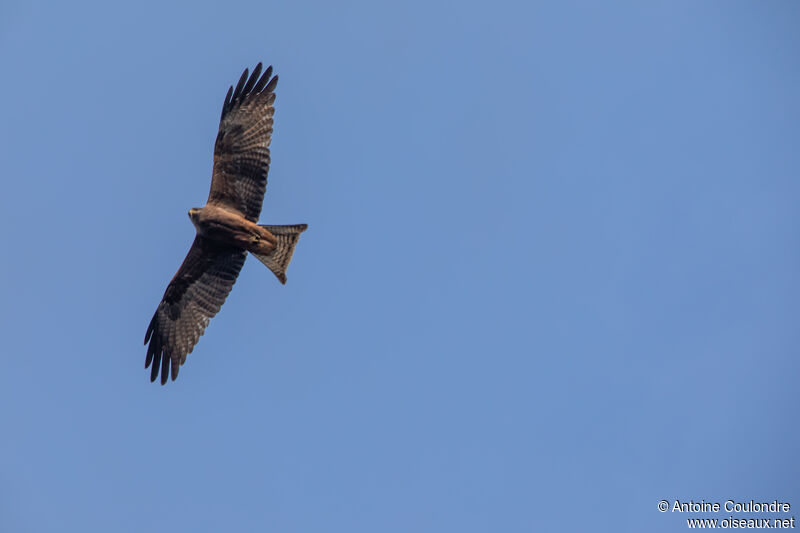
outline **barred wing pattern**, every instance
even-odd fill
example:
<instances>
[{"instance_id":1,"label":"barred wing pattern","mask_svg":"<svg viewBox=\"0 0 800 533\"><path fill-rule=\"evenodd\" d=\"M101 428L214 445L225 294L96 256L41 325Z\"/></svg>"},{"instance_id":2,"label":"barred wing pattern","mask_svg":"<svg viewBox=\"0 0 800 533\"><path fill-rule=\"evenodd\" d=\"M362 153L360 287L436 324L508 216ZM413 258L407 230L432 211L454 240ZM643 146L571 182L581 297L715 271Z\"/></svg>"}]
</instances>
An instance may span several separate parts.
<instances>
[{"instance_id":1,"label":"barred wing pattern","mask_svg":"<svg viewBox=\"0 0 800 533\"><path fill-rule=\"evenodd\" d=\"M248 220L256 223L260 214L266 188L270 159L269 145L272 133L275 95L274 91L278 80L277 76L270 78L272 71L271 65L260 78L262 66L259 62L249 79L246 68L234 90L231 85L226 96L222 111L219 132L215 143L212 181L208 203L237 211Z\"/></svg>"},{"instance_id":2,"label":"barred wing pattern","mask_svg":"<svg viewBox=\"0 0 800 533\"><path fill-rule=\"evenodd\" d=\"M187 256L168 286L147 330L144 343L148 344L145 369L151 366L151 381L155 381L160 369L162 386L170 376L173 381L177 378L179 368L203 334L211 318L217 314L232 288L245 261L247 252L243 250L222 246L197 235Z\"/></svg>"}]
</instances>

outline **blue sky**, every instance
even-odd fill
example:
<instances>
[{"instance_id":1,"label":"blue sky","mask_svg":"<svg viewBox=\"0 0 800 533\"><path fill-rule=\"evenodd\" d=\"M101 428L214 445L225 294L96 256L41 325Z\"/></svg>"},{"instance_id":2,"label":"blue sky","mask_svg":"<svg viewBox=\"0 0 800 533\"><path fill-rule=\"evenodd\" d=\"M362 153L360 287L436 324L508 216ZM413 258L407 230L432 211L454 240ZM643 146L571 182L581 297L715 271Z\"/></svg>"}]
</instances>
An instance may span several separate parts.
<instances>
[{"instance_id":1,"label":"blue sky","mask_svg":"<svg viewBox=\"0 0 800 533\"><path fill-rule=\"evenodd\" d=\"M433 2L71 3L10 1L0 6L0 143L5 192L0 199L2 372L0 376L0 528L4 531L313 531L380 532L682 531L687 515L657 512L658 500L785 500L800 509L798 404L800 169L800 7L794 2ZM153 311L195 235L186 210L205 203L222 98L244 69L263 60L279 73L270 180L261 221L272 224L308 223L283 287L258 261L248 260L229 299L172 384L150 384L141 341Z\"/></svg>"}]
</instances>

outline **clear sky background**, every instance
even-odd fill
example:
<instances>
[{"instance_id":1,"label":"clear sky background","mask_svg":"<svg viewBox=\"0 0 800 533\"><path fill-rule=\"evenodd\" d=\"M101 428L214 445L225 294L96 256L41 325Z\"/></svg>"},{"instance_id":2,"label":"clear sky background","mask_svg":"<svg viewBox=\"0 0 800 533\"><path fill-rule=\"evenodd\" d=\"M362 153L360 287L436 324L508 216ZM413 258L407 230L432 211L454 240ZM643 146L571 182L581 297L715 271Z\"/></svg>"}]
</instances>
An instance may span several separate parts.
<instances>
[{"instance_id":1,"label":"clear sky background","mask_svg":"<svg viewBox=\"0 0 800 533\"><path fill-rule=\"evenodd\" d=\"M788 500L800 519L799 349L800 281L800 4L791 1L657 2L124 2L1 2L0 7L0 168L2 173L0 291L0 530L11 532L273 531L398 532L684 531L686 515L658 512L658 500ZM280 74L269 186L261 221L274 224L307 223L284 286L250 257L235 288L173 384L151 384L144 368L144 329L195 235L186 210L205 203L221 104L227 87L261 60Z\"/></svg>"}]
</instances>

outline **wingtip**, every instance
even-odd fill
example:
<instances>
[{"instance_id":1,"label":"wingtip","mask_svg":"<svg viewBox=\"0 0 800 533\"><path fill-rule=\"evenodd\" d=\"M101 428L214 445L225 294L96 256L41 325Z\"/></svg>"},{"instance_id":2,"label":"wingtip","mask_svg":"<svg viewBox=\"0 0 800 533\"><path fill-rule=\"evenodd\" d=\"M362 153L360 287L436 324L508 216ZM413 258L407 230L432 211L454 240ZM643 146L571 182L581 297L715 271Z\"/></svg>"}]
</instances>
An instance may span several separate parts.
<instances>
[{"instance_id":1,"label":"wingtip","mask_svg":"<svg viewBox=\"0 0 800 533\"><path fill-rule=\"evenodd\" d=\"M221 115L221 120L224 118L228 111L231 104L231 100L233 92L233 86L231 85L228 90L225 97L222 108Z\"/></svg>"},{"instance_id":2,"label":"wingtip","mask_svg":"<svg viewBox=\"0 0 800 533\"><path fill-rule=\"evenodd\" d=\"M261 72L262 66L260 62L253 70L248 79L242 91L242 96L245 97L250 94L252 90L259 78Z\"/></svg>"},{"instance_id":3,"label":"wingtip","mask_svg":"<svg viewBox=\"0 0 800 533\"><path fill-rule=\"evenodd\" d=\"M230 86L223 105L221 116L221 121L226 116L228 112L247 96L251 94L259 94L263 92L269 93L274 91L278 81L278 75L272 76L273 68L271 64L262 75L263 63L259 62L252 72L247 68L245 68L236 86Z\"/></svg>"},{"instance_id":4,"label":"wingtip","mask_svg":"<svg viewBox=\"0 0 800 533\"><path fill-rule=\"evenodd\" d=\"M242 94L242 90L248 77L249 73L249 69L245 68L235 88L233 93L232 102L238 100Z\"/></svg>"},{"instance_id":5,"label":"wingtip","mask_svg":"<svg viewBox=\"0 0 800 533\"><path fill-rule=\"evenodd\" d=\"M265 88L265 92L273 92L276 87L279 79L278 75L275 75L269 82Z\"/></svg>"}]
</instances>

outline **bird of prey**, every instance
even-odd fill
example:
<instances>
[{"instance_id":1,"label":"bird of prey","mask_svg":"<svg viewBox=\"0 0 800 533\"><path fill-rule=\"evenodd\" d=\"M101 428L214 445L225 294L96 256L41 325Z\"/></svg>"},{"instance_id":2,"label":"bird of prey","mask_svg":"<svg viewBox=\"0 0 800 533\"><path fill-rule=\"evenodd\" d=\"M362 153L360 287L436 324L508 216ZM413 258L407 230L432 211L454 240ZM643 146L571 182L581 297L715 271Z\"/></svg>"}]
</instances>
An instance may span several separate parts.
<instances>
[{"instance_id":1,"label":"bird of prey","mask_svg":"<svg viewBox=\"0 0 800 533\"><path fill-rule=\"evenodd\" d=\"M278 76L272 77L271 65L260 77L262 66L260 62L249 77L246 68L235 88L231 85L224 100L219 129L214 148L213 170L209 196L205 207L190 209L188 215L196 229L196 236L186 257L168 286L147 329L144 342L147 347L145 369L152 365L150 377L153 382L161 372L161 385L166 384L169 375L173 381L211 319L217 314L233 286L249 252L270 269L282 283L286 283L286 271L300 234L307 228L307 224L285 225L257 225L262 206L270 161L269 147L272 135L275 94Z\"/></svg>"}]
</instances>

